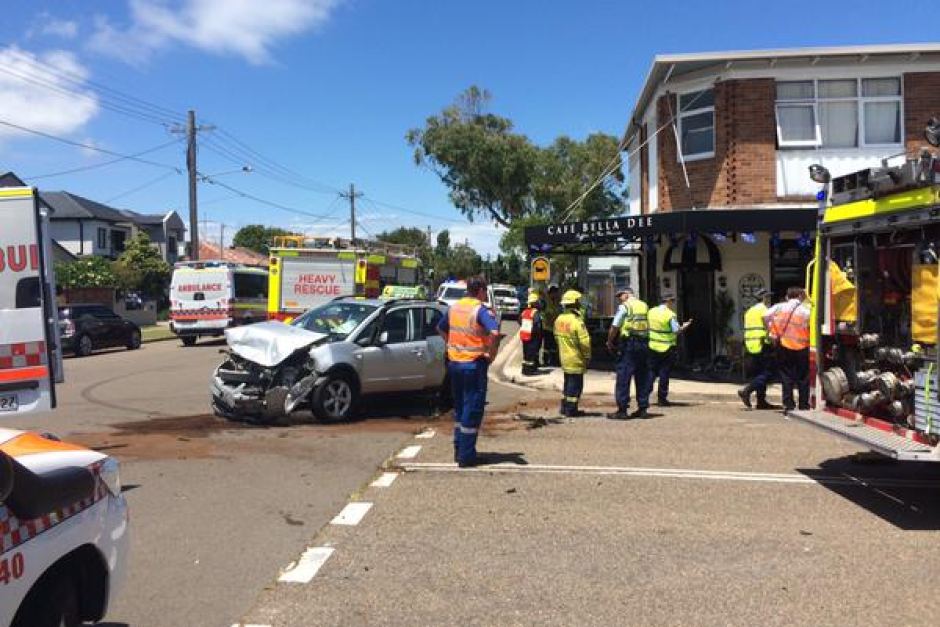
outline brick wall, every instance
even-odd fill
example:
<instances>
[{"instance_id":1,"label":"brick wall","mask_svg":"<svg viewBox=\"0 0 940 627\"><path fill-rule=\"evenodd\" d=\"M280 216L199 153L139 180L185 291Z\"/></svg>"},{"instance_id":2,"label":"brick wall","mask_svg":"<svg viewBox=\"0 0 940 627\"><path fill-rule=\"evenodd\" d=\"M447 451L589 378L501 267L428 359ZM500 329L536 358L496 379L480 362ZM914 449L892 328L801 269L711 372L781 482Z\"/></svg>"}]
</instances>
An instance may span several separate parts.
<instances>
[{"instance_id":1,"label":"brick wall","mask_svg":"<svg viewBox=\"0 0 940 627\"><path fill-rule=\"evenodd\" d=\"M639 158L640 166L640 213L645 214L649 213L649 152L646 142L648 136L645 123L640 126L639 140L641 145Z\"/></svg>"},{"instance_id":2,"label":"brick wall","mask_svg":"<svg viewBox=\"0 0 940 627\"><path fill-rule=\"evenodd\" d=\"M940 72L904 73L904 113L905 143L908 151L914 151L928 145L923 135L923 131L928 119L932 117L940 117Z\"/></svg>"},{"instance_id":3,"label":"brick wall","mask_svg":"<svg viewBox=\"0 0 940 627\"><path fill-rule=\"evenodd\" d=\"M719 82L715 86L715 157L685 163L690 185L686 186L681 165L678 160L675 133L670 125L658 135L659 174L659 205L661 211L711 207L744 206L776 202L775 153L776 147L774 108L775 88L773 79L751 79ZM658 119L662 122L669 120L677 109L676 95L664 95L657 103Z\"/></svg>"}]
</instances>

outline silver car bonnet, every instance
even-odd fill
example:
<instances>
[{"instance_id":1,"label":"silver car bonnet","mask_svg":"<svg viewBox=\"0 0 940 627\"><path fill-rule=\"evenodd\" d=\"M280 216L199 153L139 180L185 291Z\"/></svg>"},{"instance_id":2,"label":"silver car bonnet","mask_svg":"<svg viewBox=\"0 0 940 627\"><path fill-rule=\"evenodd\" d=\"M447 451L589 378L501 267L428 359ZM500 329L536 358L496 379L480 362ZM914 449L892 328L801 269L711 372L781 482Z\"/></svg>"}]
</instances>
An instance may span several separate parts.
<instances>
[{"instance_id":1,"label":"silver car bonnet","mask_svg":"<svg viewBox=\"0 0 940 627\"><path fill-rule=\"evenodd\" d=\"M226 341L233 352L246 359L265 367L276 366L298 350L309 346L327 337L327 335L292 326L276 321L268 321L250 325L231 328L225 331Z\"/></svg>"}]
</instances>

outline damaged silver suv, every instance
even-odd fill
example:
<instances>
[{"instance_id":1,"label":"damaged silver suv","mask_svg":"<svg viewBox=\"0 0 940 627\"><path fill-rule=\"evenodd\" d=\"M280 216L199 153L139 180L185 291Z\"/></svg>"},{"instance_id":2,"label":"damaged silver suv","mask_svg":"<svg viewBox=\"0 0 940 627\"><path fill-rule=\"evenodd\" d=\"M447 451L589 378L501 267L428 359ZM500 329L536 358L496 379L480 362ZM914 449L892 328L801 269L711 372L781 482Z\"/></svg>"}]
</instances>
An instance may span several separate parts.
<instances>
[{"instance_id":1,"label":"damaged silver suv","mask_svg":"<svg viewBox=\"0 0 940 627\"><path fill-rule=\"evenodd\" d=\"M301 408L308 407L318 419L343 419L352 415L361 397L376 393L422 391L437 393L445 391L445 343L435 329L446 308L436 303L410 300L379 300L342 297L304 313L289 325L272 321L228 329L225 333L229 348L225 361L216 368L211 381L212 407L216 414L228 418L274 422Z\"/></svg>"}]
</instances>

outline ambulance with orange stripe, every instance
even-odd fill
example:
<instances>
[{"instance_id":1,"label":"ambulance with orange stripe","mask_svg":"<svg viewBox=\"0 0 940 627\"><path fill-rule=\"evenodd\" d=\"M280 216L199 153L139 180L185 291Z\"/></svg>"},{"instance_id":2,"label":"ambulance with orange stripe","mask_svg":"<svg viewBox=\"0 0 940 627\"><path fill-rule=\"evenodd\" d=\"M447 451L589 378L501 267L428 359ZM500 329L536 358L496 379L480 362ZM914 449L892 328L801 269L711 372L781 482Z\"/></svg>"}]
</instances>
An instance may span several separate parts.
<instances>
[{"instance_id":1,"label":"ambulance with orange stripe","mask_svg":"<svg viewBox=\"0 0 940 627\"><path fill-rule=\"evenodd\" d=\"M128 546L126 502L121 494L118 462L101 453L57 440L54 436L2 427L2 420L55 408L55 379L61 380L62 367L57 332L57 311L52 291L51 255L47 216L41 210L35 190L27 187L0 187L0 627L70 626L103 619L109 602L123 579Z\"/></svg>"},{"instance_id":2,"label":"ambulance with orange stripe","mask_svg":"<svg viewBox=\"0 0 940 627\"><path fill-rule=\"evenodd\" d=\"M421 277L419 257L406 251L407 247L390 244L372 243L356 240L356 244L339 238L314 238L302 236L278 236L269 251L269 282L267 312L269 319L287 322L309 310L342 296L357 296L367 298L379 298L386 286L415 287L420 285Z\"/></svg>"},{"instance_id":3,"label":"ambulance with orange stripe","mask_svg":"<svg viewBox=\"0 0 940 627\"><path fill-rule=\"evenodd\" d=\"M170 326L172 331L178 335L185 346L192 346L202 336L216 337L221 336L227 328L267 320L268 276L266 269L220 260L201 261L177 263L172 276L170 290Z\"/></svg>"}]
</instances>

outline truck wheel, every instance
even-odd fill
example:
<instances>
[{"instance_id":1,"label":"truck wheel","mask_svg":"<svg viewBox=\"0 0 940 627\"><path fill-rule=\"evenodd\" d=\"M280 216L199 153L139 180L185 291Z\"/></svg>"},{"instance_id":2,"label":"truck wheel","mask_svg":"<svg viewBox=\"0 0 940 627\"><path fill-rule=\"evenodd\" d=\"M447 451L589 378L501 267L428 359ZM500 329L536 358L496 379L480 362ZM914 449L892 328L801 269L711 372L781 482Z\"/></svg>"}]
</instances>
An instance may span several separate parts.
<instances>
[{"instance_id":1,"label":"truck wheel","mask_svg":"<svg viewBox=\"0 0 940 627\"><path fill-rule=\"evenodd\" d=\"M313 412L316 417L322 420L340 420L347 419L352 416L357 400L357 393L354 385L349 376L341 373L337 373L329 376L328 380L313 391L311 402Z\"/></svg>"},{"instance_id":2,"label":"truck wheel","mask_svg":"<svg viewBox=\"0 0 940 627\"><path fill-rule=\"evenodd\" d=\"M140 331L136 330L132 330L127 343L126 348L129 350L136 350L140 348L141 344L141 335Z\"/></svg>"},{"instance_id":3,"label":"truck wheel","mask_svg":"<svg viewBox=\"0 0 940 627\"><path fill-rule=\"evenodd\" d=\"M182 336L181 339L183 345L187 347L191 347L195 345L197 340L197 336Z\"/></svg>"},{"instance_id":4,"label":"truck wheel","mask_svg":"<svg viewBox=\"0 0 940 627\"><path fill-rule=\"evenodd\" d=\"M93 343L91 339L88 335L81 335L76 341L75 355L79 357L85 357L91 354L93 350Z\"/></svg>"},{"instance_id":5,"label":"truck wheel","mask_svg":"<svg viewBox=\"0 0 940 627\"><path fill-rule=\"evenodd\" d=\"M76 587L72 579L63 572L45 581L41 580L38 585L31 590L11 623L11 627L79 627L81 624L78 599Z\"/></svg>"}]
</instances>

